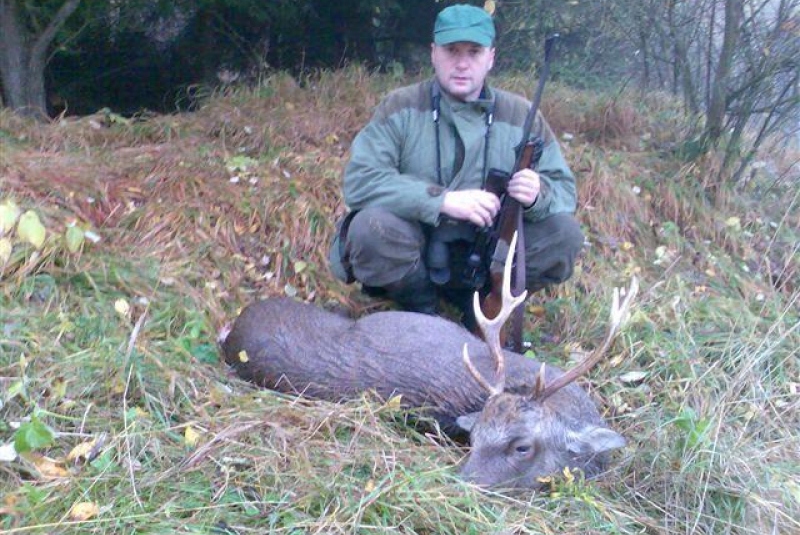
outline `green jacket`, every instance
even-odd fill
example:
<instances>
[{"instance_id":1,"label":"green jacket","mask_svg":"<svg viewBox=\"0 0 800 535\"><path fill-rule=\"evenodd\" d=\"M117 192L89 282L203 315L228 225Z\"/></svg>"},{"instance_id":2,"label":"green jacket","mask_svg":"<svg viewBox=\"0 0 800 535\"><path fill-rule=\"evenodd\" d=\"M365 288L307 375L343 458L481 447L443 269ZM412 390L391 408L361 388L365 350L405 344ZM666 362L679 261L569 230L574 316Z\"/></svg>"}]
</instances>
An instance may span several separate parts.
<instances>
[{"instance_id":1,"label":"green jacket","mask_svg":"<svg viewBox=\"0 0 800 535\"><path fill-rule=\"evenodd\" d=\"M484 98L475 102L463 103L441 93L440 105L439 140L441 171L441 184L436 173L436 127L432 117L432 90L433 79L391 91L380 103L370 121L356 137L351 147L351 158L345 170L343 182L344 199L350 210L358 210L368 206L383 206L402 218L438 225L444 191L483 187L484 169L496 168L510 172L515 162L514 148L520 143L524 121L531 103L520 96L502 90L486 87ZM524 214L527 219L538 220L554 213L576 211L576 190L575 179L564 158L553 132L539 113L532 129L532 137L541 137L545 143L538 169L542 182L539 198ZM487 127L487 112L493 108L493 122L489 128L488 159L484 167L484 156Z\"/></svg>"}]
</instances>

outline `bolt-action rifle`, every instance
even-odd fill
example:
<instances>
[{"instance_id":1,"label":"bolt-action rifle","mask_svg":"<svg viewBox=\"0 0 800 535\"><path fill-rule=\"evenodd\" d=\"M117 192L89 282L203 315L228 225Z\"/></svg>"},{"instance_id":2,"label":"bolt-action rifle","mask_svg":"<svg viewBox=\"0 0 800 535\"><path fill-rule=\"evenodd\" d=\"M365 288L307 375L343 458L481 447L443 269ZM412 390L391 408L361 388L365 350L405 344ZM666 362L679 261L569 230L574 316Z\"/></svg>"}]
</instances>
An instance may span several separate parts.
<instances>
[{"instance_id":1,"label":"bolt-action rifle","mask_svg":"<svg viewBox=\"0 0 800 535\"><path fill-rule=\"evenodd\" d=\"M516 155L514 168L510 173L496 169L491 169L487 178L487 189L498 195L501 200L501 208L493 225L479 231L467 261L474 287L483 287L488 270L488 292L482 299L481 308L487 318L495 318L501 309L502 301L503 268L514 232L518 232L518 238L512 282L513 294L520 295L525 288L525 243L522 231L522 216L523 208L520 203L505 192L505 186L512 175L524 168L536 169L542 154L543 144L541 139L531 139L531 132L536 118L549 69L552 50L558 34L553 34L545 40L544 63L536 92L530 109L525 119L521 141L514 150ZM524 307L519 307L514 313L511 324L513 349L518 352L522 352L522 323Z\"/></svg>"}]
</instances>

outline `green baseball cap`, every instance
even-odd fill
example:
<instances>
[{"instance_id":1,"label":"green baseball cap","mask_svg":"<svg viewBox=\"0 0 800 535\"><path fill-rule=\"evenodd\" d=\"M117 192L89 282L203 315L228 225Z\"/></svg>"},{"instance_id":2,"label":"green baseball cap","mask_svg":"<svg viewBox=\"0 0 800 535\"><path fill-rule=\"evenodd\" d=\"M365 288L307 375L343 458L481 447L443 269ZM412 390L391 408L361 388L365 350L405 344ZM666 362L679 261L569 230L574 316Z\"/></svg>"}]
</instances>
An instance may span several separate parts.
<instances>
[{"instance_id":1,"label":"green baseball cap","mask_svg":"<svg viewBox=\"0 0 800 535\"><path fill-rule=\"evenodd\" d=\"M478 7L462 4L458 4L443 9L436 18L434 29L434 44L439 45L445 45L456 42L472 42L487 47L491 47L495 37L495 27L490 15L484 10Z\"/></svg>"}]
</instances>

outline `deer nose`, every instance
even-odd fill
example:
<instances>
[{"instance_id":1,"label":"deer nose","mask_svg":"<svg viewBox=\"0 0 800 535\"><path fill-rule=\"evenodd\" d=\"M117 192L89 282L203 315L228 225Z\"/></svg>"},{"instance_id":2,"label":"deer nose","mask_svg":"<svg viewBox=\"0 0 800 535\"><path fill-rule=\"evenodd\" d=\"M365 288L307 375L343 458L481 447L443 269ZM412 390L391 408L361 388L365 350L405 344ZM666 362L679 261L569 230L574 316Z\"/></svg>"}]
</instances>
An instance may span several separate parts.
<instances>
[{"instance_id":1,"label":"deer nose","mask_svg":"<svg viewBox=\"0 0 800 535\"><path fill-rule=\"evenodd\" d=\"M482 464L477 458L478 456L473 453L469 457L459 470L459 476L466 481L475 485L486 488L490 487L495 483L492 479L487 477L487 472Z\"/></svg>"}]
</instances>

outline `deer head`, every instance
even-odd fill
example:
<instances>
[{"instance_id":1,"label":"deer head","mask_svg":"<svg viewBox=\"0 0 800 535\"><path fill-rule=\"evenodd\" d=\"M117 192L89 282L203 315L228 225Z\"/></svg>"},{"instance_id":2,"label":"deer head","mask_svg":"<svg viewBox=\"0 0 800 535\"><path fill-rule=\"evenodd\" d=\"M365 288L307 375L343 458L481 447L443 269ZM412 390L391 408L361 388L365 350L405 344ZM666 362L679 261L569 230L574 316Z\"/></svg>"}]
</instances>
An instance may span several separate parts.
<instances>
[{"instance_id":1,"label":"deer head","mask_svg":"<svg viewBox=\"0 0 800 535\"><path fill-rule=\"evenodd\" d=\"M634 277L621 305L619 288L614 290L610 324L604 343L581 363L563 374L542 364L533 385L524 392L505 392L505 357L500 342L500 330L514 308L524 301L526 292L514 298L510 289L510 271L516 240L516 234L512 240L506 262L503 289L502 309L495 319L488 321L480 308L477 292L474 301L475 315L491 354L496 362L494 382L490 382L480 374L471 361L465 344L463 351L464 363L477 382L490 393L482 411L459 417L458 425L470 432L472 452L460 471L463 477L482 486L537 487L539 478L558 472L566 467L581 469L589 478L602 470L607 452L625 445L624 438L606 426L582 397L570 395L570 388L565 388L596 365L610 345L627 315L639 285Z\"/></svg>"}]
</instances>

